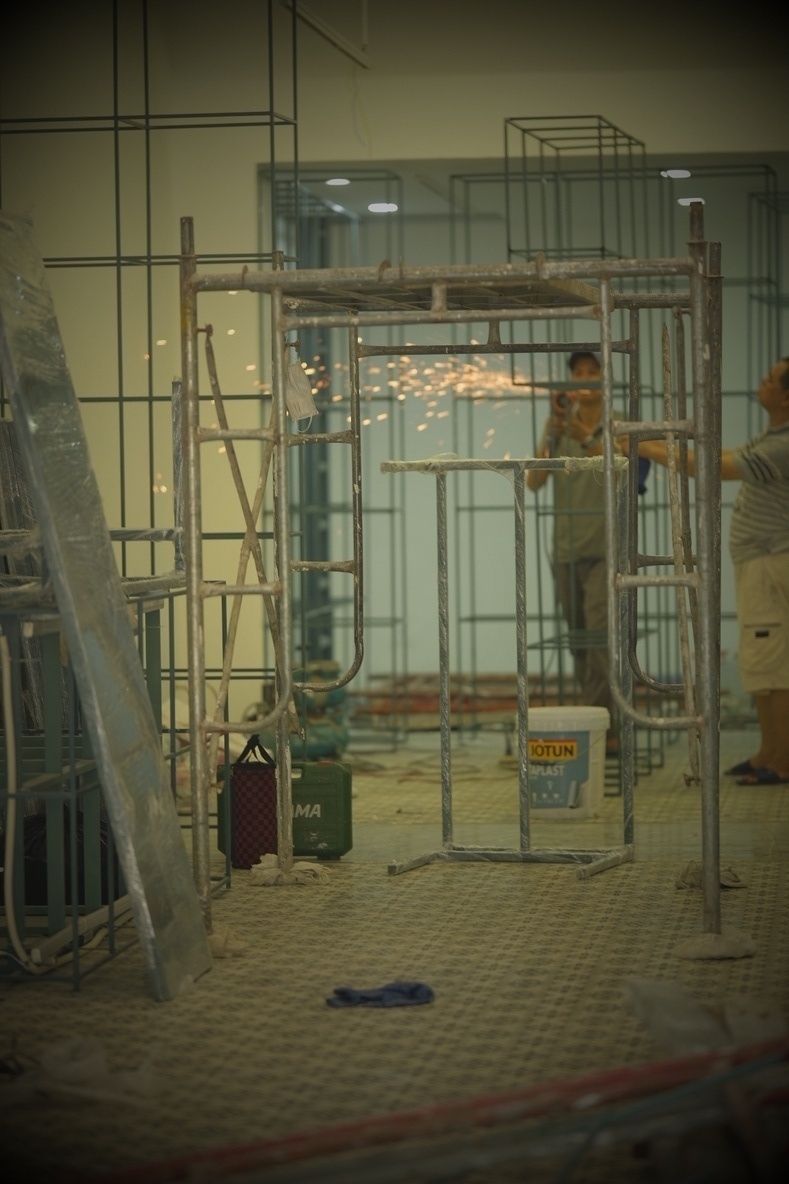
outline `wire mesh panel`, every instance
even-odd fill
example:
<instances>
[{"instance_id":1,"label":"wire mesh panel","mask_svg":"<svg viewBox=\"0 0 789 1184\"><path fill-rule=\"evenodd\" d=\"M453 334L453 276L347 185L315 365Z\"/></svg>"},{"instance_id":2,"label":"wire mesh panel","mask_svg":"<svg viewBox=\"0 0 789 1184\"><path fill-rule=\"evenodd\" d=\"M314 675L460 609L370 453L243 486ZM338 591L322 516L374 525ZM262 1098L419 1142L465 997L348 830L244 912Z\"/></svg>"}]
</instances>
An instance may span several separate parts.
<instances>
[{"instance_id":1,"label":"wire mesh panel","mask_svg":"<svg viewBox=\"0 0 789 1184\"><path fill-rule=\"evenodd\" d=\"M636 257L643 252L645 156L645 144L598 115L508 118L505 122L505 171L507 182L508 257L528 258L539 250L555 258Z\"/></svg>"}]
</instances>

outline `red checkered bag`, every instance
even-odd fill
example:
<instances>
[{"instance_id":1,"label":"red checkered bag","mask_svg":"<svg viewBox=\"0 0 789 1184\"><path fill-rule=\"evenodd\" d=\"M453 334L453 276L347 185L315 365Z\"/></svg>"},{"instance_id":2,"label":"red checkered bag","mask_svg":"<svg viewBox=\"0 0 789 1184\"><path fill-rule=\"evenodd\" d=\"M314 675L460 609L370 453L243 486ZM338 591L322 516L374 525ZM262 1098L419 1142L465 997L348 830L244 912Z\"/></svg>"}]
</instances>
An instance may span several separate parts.
<instances>
[{"instance_id":1,"label":"red checkered bag","mask_svg":"<svg viewBox=\"0 0 789 1184\"><path fill-rule=\"evenodd\" d=\"M265 853L276 853L278 840L276 762L261 744L259 735L253 735L231 769L230 787L231 837L231 866L248 870Z\"/></svg>"}]
</instances>

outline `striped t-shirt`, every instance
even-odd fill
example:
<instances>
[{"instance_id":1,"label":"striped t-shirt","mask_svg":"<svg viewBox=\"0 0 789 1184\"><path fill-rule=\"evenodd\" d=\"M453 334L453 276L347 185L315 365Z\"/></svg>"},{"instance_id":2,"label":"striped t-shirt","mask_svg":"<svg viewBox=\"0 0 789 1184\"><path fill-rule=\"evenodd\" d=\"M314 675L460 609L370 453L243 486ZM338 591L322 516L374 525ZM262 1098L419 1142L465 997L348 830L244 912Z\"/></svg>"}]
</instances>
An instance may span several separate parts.
<instances>
[{"instance_id":1,"label":"striped t-shirt","mask_svg":"<svg viewBox=\"0 0 789 1184\"><path fill-rule=\"evenodd\" d=\"M736 564L764 555L789 551L789 422L778 427L769 428L736 451L734 456L742 481L733 508L729 540L731 559Z\"/></svg>"}]
</instances>

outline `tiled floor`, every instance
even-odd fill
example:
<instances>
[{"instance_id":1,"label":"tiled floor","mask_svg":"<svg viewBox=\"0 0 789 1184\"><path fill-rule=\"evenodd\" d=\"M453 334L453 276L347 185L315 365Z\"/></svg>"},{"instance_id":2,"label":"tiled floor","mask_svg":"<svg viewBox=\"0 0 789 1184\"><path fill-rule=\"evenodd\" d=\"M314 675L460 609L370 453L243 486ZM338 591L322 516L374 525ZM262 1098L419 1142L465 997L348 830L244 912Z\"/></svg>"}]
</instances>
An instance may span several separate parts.
<instances>
[{"instance_id":1,"label":"tiled floor","mask_svg":"<svg viewBox=\"0 0 789 1184\"><path fill-rule=\"evenodd\" d=\"M0 987L2 1046L35 1063L61 1040L78 1037L97 1041L107 1060L111 1081L100 1098L22 1096L20 1079L0 1085L0 1148L12 1180L98 1181L137 1166L146 1182L176 1178L152 1167L167 1160L440 1104L449 1104L660 1059L666 1055L624 1001L629 976L670 979L718 1015L725 1000L739 993L772 1001L789 1017L789 787L744 789L721 779L721 864L732 866L747 887L722 890L723 923L753 936L755 956L734 960L702 961L679 958L679 943L702 932L702 892L674 886L683 865L700 857L699 794L684 783L688 756L682 739L667 747L665 765L640 778L636 790L636 860L583 881L569 865L438 862L392 877L386 864L441 847L438 735L418 735L395 753L367 746L354 753L354 847L317 885L266 888L252 885L250 872L234 871L231 888L212 902L214 928L232 934L244 953L220 960L192 989L169 1003L151 999L137 946L83 978L79 993L65 983L33 982ZM517 847L517 777L504 762L501 736L488 735L454 747L455 842ZM496 1181L568 1178L567 1155L511 1169L466 1148L466 1169L453 1174L398 1174L394 1156L342 1179ZM533 823L533 847L611 847L622 841L621 798L606 795L594 820ZM435 1001L423 1007L333 1009L324 1002L338 985L373 988L394 980L419 980L434 988ZM653 1180L628 1147L626 1155L602 1151L580 1160L572 1180ZM188 1179L332 1180L328 1167L311 1162L265 1174L192 1167ZM751 753L754 733L723 732L722 767ZM131 1100L125 1072L150 1068L145 1090Z\"/></svg>"}]
</instances>

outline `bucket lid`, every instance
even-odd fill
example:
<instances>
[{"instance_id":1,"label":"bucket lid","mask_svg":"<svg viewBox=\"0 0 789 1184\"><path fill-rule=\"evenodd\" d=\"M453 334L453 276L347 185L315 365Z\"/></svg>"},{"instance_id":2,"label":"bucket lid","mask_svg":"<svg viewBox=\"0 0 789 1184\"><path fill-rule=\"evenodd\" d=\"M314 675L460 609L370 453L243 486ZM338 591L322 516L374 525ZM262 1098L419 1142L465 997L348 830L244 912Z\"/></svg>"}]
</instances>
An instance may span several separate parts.
<instances>
[{"instance_id":1,"label":"bucket lid","mask_svg":"<svg viewBox=\"0 0 789 1184\"><path fill-rule=\"evenodd\" d=\"M537 706L528 708L528 719L530 730L534 724L544 728L555 727L559 729L571 728L576 730L607 729L610 725L610 713L606 707L583 705L570 705L566 706Z\"/></svg>"}]
</instances>

